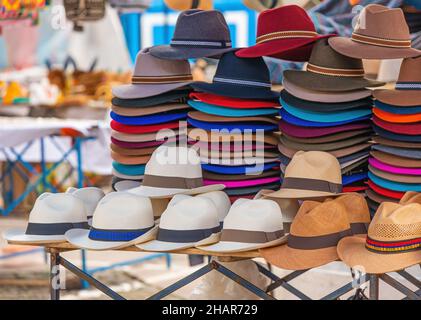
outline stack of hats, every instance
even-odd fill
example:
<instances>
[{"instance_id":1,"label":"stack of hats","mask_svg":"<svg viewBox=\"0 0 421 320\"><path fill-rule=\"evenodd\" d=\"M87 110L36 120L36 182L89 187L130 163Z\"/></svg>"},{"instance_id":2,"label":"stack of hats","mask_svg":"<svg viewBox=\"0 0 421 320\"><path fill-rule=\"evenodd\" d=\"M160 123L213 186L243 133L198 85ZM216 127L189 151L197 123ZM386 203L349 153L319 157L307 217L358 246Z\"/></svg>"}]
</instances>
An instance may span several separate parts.
<instances>
[{"instance_id":1,"label":"stack of hats","mask_svg":"<svg viewBox=\"0 0 421 320\"><path fill-rule=\"evenodd\" d=\"M222 56L212 83L192 83L191 85L196 91L190 94L188 104L196 110L188 113L188 122L194 129L189 130L189 137L200 152L204 172L205 184L224 184L227 192L232 201L241 196L251 198L262 188L276 190L280 185L279 154L276 147L277 138L274 134L278 129L277 109L279 105L279 93L272 91L268 70L262 58L256 58L246 59L237 57L234 52L228 52Z\"/></svg>"},{"instance_id":2,"label":"stack of hats","mask_svg":"<svg viewBox=\"0 0 421 320\"><path fill-rule=\"evenodd\" d=\"M286 166L295 153L300 150L309 151L326 151L337 157L341 165L343 177L344 191L349 192L362 191L366 189L365 182L367 178L367 161L369 153L372 132L369 120L372 113L372 105L371 92L365 88L379 86L385 83L364 79L364 70L362 60L347 57L335 51L328 43L328 38L316 41L306 71L288 70L284 72L284 89L281 93L281 114L280 128L282 132L279 145L282 163Z\"/></svg>"},{"instance_id":3,"label":"stack of hats","mask_svg":"<svg viewBox=\"0 0 421 320\"><path fill-rule=\"evenodd\" d=\"M189 107L186 102L190 90L187 86L193 81L188 60L182 60L174 61L155 58L150 53L148 48L138 53L132 79L132 84L120 86L113 88L113 93L111 117L111 156L113 160L113 190L123 190L139 186L142 180L146 164L152 153L159 145L169 141L177 141L179 134L179 121L186 120Z\"/></svg>"}]
</instances>

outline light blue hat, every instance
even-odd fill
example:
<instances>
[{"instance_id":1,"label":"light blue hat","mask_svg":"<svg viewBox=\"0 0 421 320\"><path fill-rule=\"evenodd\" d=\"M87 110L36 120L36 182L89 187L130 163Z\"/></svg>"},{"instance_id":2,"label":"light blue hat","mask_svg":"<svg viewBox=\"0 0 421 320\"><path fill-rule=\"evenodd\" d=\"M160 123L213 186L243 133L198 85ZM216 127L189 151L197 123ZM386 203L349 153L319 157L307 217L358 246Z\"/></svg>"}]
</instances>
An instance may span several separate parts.
<instances>
[{"instance_id":1,"label":"light blue hat","mask_svg":"<svg viewBox=\"0 0 421 320\"><path fill-rule=\"evenodd\" d=\"M278 113L278 110L274 108L262 108L254 109L250 108L244 109L234 108L230 108L213 105L199 101L189 100L188 104L195 109L204 113L221 116L232 117L256 116L269 115L273 115Z\"/></svg>"},{"instance_id":2,"label":"light blue hat","mask_svg":"<svg viewBox=\"0 0 421 320\"><path fill-rule=\"evenodd\" d=\"M416 184L404 183L396 182L384 179L379 177L375 175L371 172L369 172L368 175L369 179L373 181L373 182L381 187L391 190L401 192L413 191L417 192L421 192L421 184Z\"/></svg>"}]
</instances>

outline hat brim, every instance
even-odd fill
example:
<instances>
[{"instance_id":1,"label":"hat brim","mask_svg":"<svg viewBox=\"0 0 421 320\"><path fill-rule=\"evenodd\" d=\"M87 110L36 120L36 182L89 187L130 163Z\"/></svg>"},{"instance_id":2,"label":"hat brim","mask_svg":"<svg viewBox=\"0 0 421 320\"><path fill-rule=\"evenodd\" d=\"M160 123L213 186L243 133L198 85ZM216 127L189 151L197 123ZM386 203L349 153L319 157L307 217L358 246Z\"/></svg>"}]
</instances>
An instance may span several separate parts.
<instances>
[{"instance_id":1,"label":"hat brim","mask_svg":"<svg viewBox=\"0 0 421 320\"><path fill-rule=\"evenodd\" d=\"M113 175L121 179L138 180L143 180L144 176L142 175L126 175L121 173L114 169L113 168L112 173Z\"/></svg>"},{"instance_id":2,"label":"hat brim","mask_svg":"<svg viewBox=\"0 0 421 320\"><path fill-rule=\"evenodd\" d=\"M359 43L354 41L350 38L340 37L329 38L329 43L335 51L339 52L339 53L349 57L361 59L396 59L405 58L416 57L421 55L421 51L413 48L407 48L403 49L395 48L391 48L379 46L364 44Z\"/></svg>"},{"instance_id":3,"label":"hat brim","mask_svg":"<svg viewBox=\"0 0 421 320\"><path fill-rule=\"evenodd\" d=\"M334 261L338 260L338 256L336 246L321 249L309 250L303 250L290 248L287 244L277 247L259 250L262 257L268 262L280 268L288 270L301 270L310 269L322 266Z\"/></svg>"},{"instance_id":4,"label":"hat brim","mask_svg":"<svg viewBox=\"0 0 421 320\"><path fill-rule=\"evenodd\" d=\"M378 100L384 103L396 106L410 107L413 106L421 106L421 90L375 90L372 95ZM421 50L420 53L421 55Z\"/></svg>"},{"instance_id":5,"label":"hat brim","mask_svg":"<svg viewBox=\"0 0 421 320\"><path fill-rule=\"evenodd\" d=\"M156 114L165 113L173 111L177 111L186 110L190 109L187 104L180 104L174 103L176 104L169 104L158 106L141 108L141 107L136 108L132 108L120 107L112 105L111 108L112 111L121 116L132 117L140 116L144 116Z\"/></svg>"},{"instance_id":6,"label":"hat brim","mask_svg":"<svg viewBox=\"0 0 421 320\"><path fill-rule=\"evenodd\" d=\"M377 253L372 252L366 249L365 244L367 239L359 237L347 237L340 240L337 247L338 254L340 258L347 266L351 267L360 266L364 267L366 273L373 274L382 274L390 272L402 270L416 264L421 263L421 251L414 251L403 253L395 253L391 254Z\"/></svg>"},{"instance_id":7,"label":"hat brim","mask_svg":"<svg viewBox=\"0 0 421 320\"><path fill-rule=\"evenodd\" d=\"M113 190L115 191L119 191L120 192L129 190L135 188L139 187L141 184L143 179L124 179L117 177L113 176L111 184Z\"/></svg>"},{"instance_id":8,"label":"hat brim","mask_svg":"<svg viewBox=\"0 0 421 320\"><path fill-rule=\"evenodd\" d=\"M303 138L291 136L285 133L281 134L284 136L289 140L298 143L315 144L330 143L343 140L364 134L370 133L371 129L364 129L360 130L351 130L318 137Z\"/></svg>"},{"instance_id":9,"label":"hat brim","mask_svg":"<svg viewBox=\"0 0 421 320\"><path fill-rule=\"evenodd\" d=\"M283 74L284 78L297 86L301 86L313 91L338 92L359 90L371 87L377 87L385 85L385 83L364 78L354 78L334 76L323 75L305 71L297 70L286 70Z\"/></svg>"},{"instance_id":10,"label":"hat brim","mask_svg":"<svg viewBox=\"0 0 421 320\"><path fill-rule=\"evenodd\" d=\"M111 120L110 125L110 127L114 130L118 132L132 134L138 134L153 133L156 135L158 131L171 129L178 129L179 127L179 123L178 121L153 125L145 125L141 126L129 125L125 125L120 123L113 120Z\"/></svg>"},{"instance_id":11,"label":"hat brim","mask_svg":"<svg viewBox=\"0 0 421 320\"><path fill-rule=\"evenodd\" d=\"M371 139L377 143L386 145L388 146L405 148L412 149L421 149L421 141L420 143L412 142L407 142L394 140L379 136L375 136Z\"/></svg>"},{"instance_id":12,"label":"hat brim","mask_svg":"<svg viewBox=\"0 0 421 320\"><path fill-rule=\"evenodd\" d=\"M236 50L238 49L234 48L215 49L209 48L195 48L191 47L189 48L175 47L168 45L160 45L149 48L149 51L152 56L163 59L172 60L184 60L196 58L202 58L206 57L211 58L219 58L222 54Z\"/></svg>"},{"instance_id":13,"label":"hat brim","mask_svg":"<svg viewBox=\"0 0 421 320\"><path fill-rule=\"evenodd\" d=\"M112 88L112 94L116 97L122 99L136 99L145 98L158 95L164 93L170 92L170 91L188 86L191 82L179 82L181 83L161 84L130 84L117 86Z\"/></svg>"},{"instance_id":14,"label":"hat brim","mask_svg":"<svg viewBox=\"0 0 421 320\"><path fill-rule=\"evenodd\" d=\"M411 114L400 114L392 113L382 110L378 108L373 108L373 114L382 120L395 123L410 123L421 122L421 113Z\"/></svg>"},{"instance_id":15,"label":"hat brim","mask_svg":"<svg viewBox=\"0 0 421 320\"><path fill-rule=\"evenodd\" d=\"M395 182L402 183L417 184L421 184L421 176L412 175L408 175L396 174L388 172L383 171L369 165L368 168L370 172L379 177L388 180Z\"/></svg>"},{"instance_id":16,"label":"hat brim","mask_svg":"<svg viewBox=\"0 0 421 320\"><path fill-rule=\"evenodd\" d=\"M231 253L244 252L261 249L262 248L266 248L279 245L287 241L287 237L286 236L269 242L257 244L255 243L231 242L225 241L221 241L212 245L206 246L196 246L201 250L212 253L212 252L217 253Z\"/></svg>"},{"instance_id":17,"label":"hat brim","mask_svg":"<svg viewBox=\"0 0 421 320\"><path fill-rule=\"evenodd\" d=\"M420 135L421 131L421 123L408 123L402 124L390 122L385 121L379 118L375 115L374 115L372 119L373 123L379 127L380 127L385 130L395 133L400 134L404 134L413 136L416 135Z\"/></svg>"},{"instance_id":18,"label":"hat brim","mask_svg":"<svg viewBox=\"0 0 421 320\"><path fill-rule=\"evenodd\" d=\"M61 243L66 241L65 236L63 235L29 235L25 234L25 229L9 229L2 234L5 240L15 243L30 244L40 244L57 243Z\"/></svg>"},{"instance_id":19,"label":"hat brim","mask_svg":"<svg viewBox=\"0 0 421 320\"><path fill-rule=\"evenodd\" d=\"M122 164L129 165L134 165L145 164L150 160L151 156L152 155L133 156L129 156L123 155L113 151L111 151L111 158L115 161Z\"/></svg>"},{"instance_id":20,"label":"hat brim","mask_svg":"<svg viewBox=\"0 0 421 320\"><path fill-rule=\"evenodd\" d=\"M220 174L209 172L205 170L204 170L203 174L203 178L206 179L211 180L232 181L241 181L253 179L258 179L272 177L276 176L280 176L280 171L278 170L269 170L257 175L253 175L233 174Z\"/></svg>"},{"instance_id":21,"label":"hat brim","mask_svg":"<svg viewBox=\"0 0 421 320\"><path fill-rule=\"evenodd\" d=\"M338 141L327 143L310 144L292 141L284 136L280 136L280 142L286 146L293 149L307 151L323 151L332 152L338 150L349 148L353 146L367 142L371 138L366 136L353 137L346 139ZM354 152L357 152L352 149L348 154L347 149L341 157Z\"/></svg>"},{"instance_id":22,"label":"hat brim","mask_svg":"<svg viewBox=\"0 0 421 320\"><path fill-rule=\"evenodd\" d=\"M248 173L251 174L256 172L260 172L260 170L257 170L256 167L255 165L249 166L230 166L232 167L207 164L202 164L202 168L205 170L215 173L224 174L242 174L244 175ZM262 167L263 171L265 171L270 170L276 167L279 167L279 161L275 162L266 164L262 164L263 168ZM252 170L252 169L256 169L256 170Z\"/></svg>"},{"instance_id":23,"label":"hat brim","mask_svg":"<svg viewBox=\"0 0 421 320\"><path fill-rule=\"evenodd\" d=\"M387 189L376 184L376 183L369 179L367 182L368 185L370 189L374 190L377 193L383 196L394 199L397 201L401 200L405 193L403 192L399 192Z\"/></svg>"},{"instance_id":24,"label":"hat brim","mask_svg":"<svg viewBox=\"0 0 421 320\"><path fill-rule=\"evenodd\" d=\"M101 251L102 250L120 249L128 247L155 239L158 230L158 226L155 226L144 234L132 240L128 241L103 241L93 240L89 238L89 230L79 229L73 229L66 232L65 236L67 241L73 245L82 249L95 250Z\"/></svg>"},{"instance_id":25,"label":"hat brim","mask_svg":"<svg viewBox=\"0 0 421 320\"><path fill-rule=\"evenodd\" d=\"M398 182L386 179L376 175L371 172L368 172L368 175L369 179L379 186L393 191L402 192L412 191L421 192L421 184L417 183L408 183Z\"/></svg>"},{"instance_id":26,"label":"hat brim","mask_svg":"<svg viewBox=\"0 0 421 320\"><path fill-rule=\"evenodd\" d=\"M257 116L247 116L231 118L219 115L210 115L206 113L198 111L190 111L188 114L189 118L200 121L205 122L210 122L221 123L225 122L232 123L245 123L250 122L263 123L267 123L276 125L278 123L277 119L273 117Z\"/></svg>"},{"instance_id":27,"label":"hat brim","mask_svg":"<svg viewBox=\"0 0 421 320\"><path fill-rule=\"evenodd\" d=\"M185 90L178 89L178 90L171 91L166 93L144 98L136 99L121 99L116 97L112 98L111 102L113 106L124 108L131 108L136 109L146 107L145 110L149 110L149 108L173 101L177 101L184 98L187 98L191 89Z\"/></svg>"},{"instance_id":28,"label":"hat brim","mask_svg":"<svg viewBox=\"0 0 421 320\"><path fill-rule=\"evenodd\" d=\"M145 165L126 165L118 164L120 163L114 161L112 164L113 169L123 174L130 175L144 175L145 169Z\"/></svg>"},{"instance_id":29,"label":"hat brim","mask_svg":"<svg viewBox=\"0 0 421 320\"><path fill-rule=\"evenodd\" d=\"M379 135L388 139L401 141L406 142L413 142L420 143L421 141L421 136L417 135L411 135L399 134L391 132L380 127L373 123L372 126L373 126L373 130Z\"/></svg>"},{"instance_id":30,"label":"hat brim","mask_svg":"<svg viewBox=\"0 0 421 320\"><path fill-rule=\"evenodd\" d=\"M115 145L117 144L111 143L110 146L111 151L112 151L121 155L128 156L141 156L150 155L155 151L156 147L136 148L125 148Z\"/></svg>"},{"instance_id":31,"label":"hat brim","mask_svg":"<svg viewBox=\"0 0 421 320\"><path fill-rule=\"evenodd\" d=\"M226 142L225 138L231 138L228 141L234 142L239 141L247 141L251 142L257 141L259 142L276 146L279 140L276 136L272 134L258 135L254 135L245 134L247 135L239 134L220 134L208 131L204 135L204 132L200 129L198 133L194 128L188 131L188 137L196 141L209 142Z\"/></svg>"},{"instance_id":32,"label":"hat brim","mask_svg":"<svg viewBox=\"0 0 421 320\"><path fill-rule=\"evenodd\" d=\"M378 100L374 100L374 106L381 110L398 115L415 115L421 113L421 105L417 106L410 106L404 107L400 106L396 106L389 104L384 103Z\"/></svg>"},{"instance_id":33,"label":"hat brim","mask_svg":"<svg viewBox=\"0 0 421 320\"><path fill-rule=\"evenodd\" d=\"M233 108L242 110L245 109L257 109L261 108L266 109L270 108L279 107L278 101L271 101L257 100L236 98L232 98L208 93L198 92L193 92L188 96L194 101L199 101L205 103L209 105L218 106L228 108Z\"/></svg>"},{"instance_id":34,"label":"hat brim","mask_svg":"<svg viewBox=\"0 0 421 320\"><path fill-rule=\"evenodd\" d=\"M371 151L371 156L380 161L384 163L392 166L408 168L421 168L421 160L414 159L410 159L398 156L393 155L379 151Z\"/></svg>"},{"instance_id":35,"label":"hat brim","mask_svg":"<svg viewBox=\"0 0 421 320\"><path fill-rule=\"evenodd\" d=\"M397 201L399 200L395 199L381 195L377 193L371 189L369 189L365 191L367 197L378 204L379 204L383 202L399 202Z\"/></svg>"},{"instance_id":36,"label":"hat brim","mask_svg":"<svg viewBox=\"0 0 421 320\"><path fill-rule=\"evenodd\" d=\"M280 183L275 183L273 184L268 184L257 186L240 188L226 189L225 192L228 196L240 196L253 195L257 194L261 189L275 190L280 188Z\"/></svg>"},{"instance_id":37,"label":"hat brim","mask_svg":"<svg viewBox=\"0 0 421 320\"><path fill-rule=\"evenodd\" d=\"M187 116L187 110L183 112L163 113L158 115L140 116L123 116L119 115L112 111L111 110L110 114L111 119L125 125L151 125L170 122L180 120L185 120Z\"/></svg>"},{"instance_id":38,"label":"hat brim","mask_svg":"<svg viewBox=\"0 0 421 320\"><path fill-rule=\"evenodd\" d=\"M387 146L386 145L376 144L377 145L373 145L373 150L375 150L379 151L393 155L411 159L420 160L421 160L421 150L413 149L400 148Z\"/></svg>"},{"instance_id":39,"label":"hat brim","mask_svg":"<svg viewBox=\"0 0 421 320\"><path fill-rule=\"evenodd\" d=\"M131 189L126 191L132 194L139 195L151 198L169 198L174 196L177 194L181 194L192 195L204 193L214 191L218 191L222 190L226 187L221 184L217 185L213 185L203 186L197 188L191 189L177 189L165 188L151 187L142 185L136 188Z\"/></svg>"},{"instance_id":40,"label":"hat brim","mask_svg":"<svg viewBox=\"0 0 421 320\"><path fill-rule=\"evenodd\" d=\"M257 186L264 185L272 183L280 183L281 181L280 175L279 177L261 178L248 180L234 181L230 180L226 181L216 180L206 180L203 182L207 185L214 184L224 184L226 189L240 188Z\"/></svg>"},{"instance_id":41,"label":"hat brim","mask_svg":"<svg viewBox=\"0 0 421 320\"><path fill-rule=\"evenodd\" d=\"M334 197L339 196L345 194L343 193L339 193L335 194L335 193L316 191L310 190L290 189L286 188L281 188L281 189L272 193L266 194L262 197L266 198L270 198L293 199L310 199L315 198Z\"/></svg>"},{"instance_id":42,"label":"hat brim","mask_svg":"<svg viewBox=\"0 0 421 320\"><path fill-rule=\"evenodd\" d=\"M278 110L273 108L263 109L264 108L252 109L249 108L247 109L231 108L212 105L199 101L189 100L188 103L191 107L199 111L209 114L218 116L231 117L231 120L236 120L235 117L261 116L266 115L273 115L278 113Z\"/></svg>"}]
</instances>

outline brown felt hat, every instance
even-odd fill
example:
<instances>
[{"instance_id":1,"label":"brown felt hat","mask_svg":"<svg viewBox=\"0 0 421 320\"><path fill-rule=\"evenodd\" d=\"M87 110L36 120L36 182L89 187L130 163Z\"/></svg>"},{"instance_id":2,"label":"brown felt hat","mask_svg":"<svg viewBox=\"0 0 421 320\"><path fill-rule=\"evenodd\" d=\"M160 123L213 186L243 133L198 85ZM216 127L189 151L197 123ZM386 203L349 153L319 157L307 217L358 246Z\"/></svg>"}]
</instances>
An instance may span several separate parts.
<instances>
[{"instance_id":1,"label":"brown felt hat","mask_svg":"<svg viewBox=\"0 0 421 320\"><path fill-rule=\"evenodd\" d=\"M151 155L156 148L157 147L137 148L124 148L111 143L110 145L110 149L114 152L124 156L140 156Z\"/></svg>"},{"instance_id":2,"label":"brown felt hat","mask_svg":"<svg viewBox=\"0 0 421 320\"><path fill-rule=\"evenodd\" d=\"M380 161L389 165L400 167L409 168L421 168L421 160L412 159L408 158L405 158L393 155L378 151L371 151L370 154L376 159Z\"/></svg>"},{"instance_id":3,"label":"brown felt hat","mask_svg":"<svg viewBox=\"0 0 421 320\"><path fill-rule=\"evenodd\" d=\"M312 144L327 143L339 141L354 137L361 135L370 133L372 129L362 129L360 130L353 130L342 132L332 134L324 136L319 137L305 138L301 138L288 135L284 133L281 134L286 137L288 140L293 141L299 143Z\"/></svg>"},{"instance_id":4,"label":"brown felt hat","mask_svg":"<svg viewBox=\"0 0 421 320\"><path fill-rule=\"evenodd\" d=\"M318 267L337 260L338 256L336 247L339 240L346 236L352 235L351 228L346 208L342 202L336 201L327 201L322 203L314 201L305 201L301 206L291 225L289 237L286 244L277 247L259 250L261 254L269 263L281 268L289 270L304 270Z\"/></svg>"},{"instance_id":5,"label":"brown felt hat","mask_svg":"<svg viewBox=\"0 0 421 320\"><path fill-rule=\"evenodd\" d=\"M381 178L392 181L402 183L417 184L421 184L421 176L413 175L409 175L395 174L388 172L383 171L369 165L368 167L369 171L373 173L375 175Z\"/></svg>"},{"instance_id":6,"label":"brown felt hat","mask_svg":"<svg viewBox=\"0 0 421 320\"><path fill-rule=\"evenodd\" d=\"M274 117L255 116L247 117L229 117L213 115L205 113L198 111L191 111L188 113L188 117L193 118L191 119L207 122L231 122L229 123L238 122L266 122L277 125L279 121Z\"/></svg>"},{"instance_id":7,"label":"brown felt hat","mask_svg":"<svg viewBox=\"0 0 421 320\"><path fill-rule=\"evenodd\" d=\"M188 133L188 137L194 141L211 142L218 142L222 143L235 142L255 141L276 146L279 141L279 137L274 134L246 134L235 134L237 133L228 134L206 131L201 129L195 128L193 129L189 129Z\"/></svg>"},{"instance_id":8,"label":"brown felt hat","mask_svg":"<svg viewBox=\"0 0 421 320\"><path fill-rule=\"evenodd\" d=\"M139 156L130 156L122 155L113 151L111 151L111 158L119 163L126 165L135 165L146 164L149 160L151 157L151 155Z\"/></svg>"},{"instance_id":9,"label":"brown felt hat","mask_svg":"<svg viewBox=\"0 0 421 320\"><path fill-rule=\"evenodd\" d=\"M337 37L329 39L329 42L333 48L341 54L356 58L367 59L392 59L414 57L421 55L421 51L411 48L411 39L408 25L407 25L403 11L399 8L395 8L389 9L388 7L376 4L371 4L364 8L360 14L358 20L351 38Z\"/></svg>"},{"instance_id":10,"label":"brown felt hat","mask_svg":"<svg viewBox=\"0 0 421 320\"><path fill-rule=\"evenodd\" d=\"M421 149L421 143L412 142L408 142L393 140L389 139L379 136L375 136L372 138L374 142L388 146L405 148L412 149Z\"/></svg>"},{"instance_id":11,"label":"brown felt hat","mask_svg":"<svg viewBox=\"0 0 421 320\"><path fill-rule=\"evenodd\" d=\"M188 104L175 103L166 104L157 106L137 108L133 108L121 107L112 105L111 107L112 111L119 115L124 116L143 116L172 111L181 110L190 108Z\"/></svg>"},{"instance_id":12,"label":"brown felt hat","mask_svg":"<svg viewBox=\"0 0 421 320\"><path fill-rule=\"evenodd\" d=\"M366 196L373 201L379 204L385 202L397 202L397 200L392 198L391 198L381 195L370 189L366 190Z\"/></svg>"},{"instance_id":13,"label":"brown felt hat","mask_svg":"<svg viewBox=\"0 0 421 320\"><path fill-rule=\"evenodd\" d=\"M404 194L399 203L405 205L403 204L416 203L421 204L421 193L419 192L409 191Z\"/></svg>"},{"instance_id":14,"label":"brown felt hat","mask_svg":"<svg viewBox=\"0 0 421 320\"><path fill-rule=\"evenodd\" d=\"M378 100L384 103L396 106L401 106L405 107L412 106L421 106L421 56L416 58L408 58L403 60L400 71L399 77L394 90L374 90L373 96Z\"/></svg>"},{"instance_id":15,"label":"brown felt hat","mask_svg":"<svg viewBox=\"0 0 421 320\"><path fill-rule=\"evenodd\" d=\"M337 249L339 257L347 266L352 267L358 266L363 267L366 273L375 274L381 274L395 271L402 270L413 265L421 263L421 225L421 205L417 203L413 203L404 205L388 202L383 202L379 207L368 229L368 234L366 239L359 237L348 237L341 240L338 245Z\"/></svg>"},{"instance_id":16,"label":"brown felt hat","mask_svg":"<svg viewBox=\"0 0 421 320\"><path fill-rule=\"evenodd\" d=\"M285 79L289 82L297 86L303 87L310 90L331 92L360 90L369 87L375 87L382 86L386 83L371 80L364 78L364 69L362 60L353 58L347 57L337 52L330 47L327 38L316 41L306 71L292 70L286 70L283 74Z\"/></svg>"},{"instance_id":17,"label":"brown felt hat","mask_svg":"<svg viewBox=\"0 0 421 320\"><path fill-rule=\"evenodd\" d=\"M157 141L157 134L156 132L152 133L140 134L136 134L124 133L113 130L111 130L111 137L116 139L120 141L129 142L144 142ZM178 134L178 130L171 130L167 131L170 133L174 133L174 137Z\"/></svg>"}]
</instances>

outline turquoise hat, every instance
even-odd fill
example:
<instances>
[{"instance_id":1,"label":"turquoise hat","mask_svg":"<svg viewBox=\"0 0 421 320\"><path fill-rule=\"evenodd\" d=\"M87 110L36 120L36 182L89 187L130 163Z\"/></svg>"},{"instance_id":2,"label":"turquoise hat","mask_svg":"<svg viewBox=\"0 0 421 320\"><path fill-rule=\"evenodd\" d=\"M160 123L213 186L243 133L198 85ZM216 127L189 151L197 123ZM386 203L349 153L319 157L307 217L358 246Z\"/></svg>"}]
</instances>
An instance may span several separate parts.
<instances>
[{"instance_id":1,"label":"turquoise hat","mask_svg":"<svg viewBox=\"0 0 421 320\"><path fill-rule=\"evenodd\" d=\"M230 108L213 105L199 101L193 100L189 100L188 103L190 106L199 111L209 114L221 116L232 117L256 116L257 116L278 114L278 110L274 108L270 108L248 109Z\"/></svg>"},{"instance_id":2,"label":"turquoise hat","mask_svg":"<svg viewBox=\"0 0 421 320\"><path fill-rule=\"evenodd\" d=\"M390 190L401 192L413 191L417 192L421 192L421 184L407 183L403 183L391 181L377 176L370 172L368 172L368 175L369 179L379 186Z\"/></svg>"},{"instance_id":3,"label":"turquoise hat","mask_svg":"<svg viewBox=\"0 0 421 320\"><path fill-rule=\"evenodd\" d=\"M125 175L131 176L135 176L144 175L145 167L145 165L125 165L114 161L112 164L113 168L118 172Z\"/></svg>"}]
</instances>

